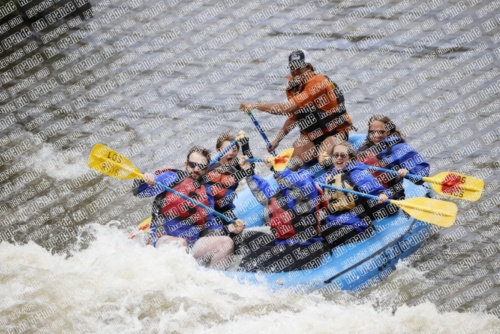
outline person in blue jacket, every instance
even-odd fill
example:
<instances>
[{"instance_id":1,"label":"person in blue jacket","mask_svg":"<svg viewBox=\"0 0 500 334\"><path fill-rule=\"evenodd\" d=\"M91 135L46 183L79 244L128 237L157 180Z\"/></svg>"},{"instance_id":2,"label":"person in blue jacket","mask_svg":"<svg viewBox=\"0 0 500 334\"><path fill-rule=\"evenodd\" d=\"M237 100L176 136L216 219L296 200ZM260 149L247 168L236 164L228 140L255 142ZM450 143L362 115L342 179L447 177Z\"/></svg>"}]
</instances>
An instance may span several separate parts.
<instances>
[{"instance_id":1,"label":"person in blue jacket","mask_svg":"<svg viewBox=\"0 0 500 334\"><path fill-rule=\"evenodd\" d=\"M325 198L328 203L328 215L325 222L321 228L321 232L330 248L334 248L348 241L355 241L363 235L367 237L371 235L373 227L369 213L376 204L386 203L389 198L387 191L371 174L365 166L361 164L356 160L356 156L352 147L349 143L344 141L334 145L331 160L324 157L319 161L325 165L329 160L332 164L331 170L316 181L332 185L339 188L343 188L378 196L378 202L372 203L373 201L345 192L325 188Z\"/></svg>"},{"instance_id":2,"label":"person in blue jacket","mask_svg":"<svg viewBox=\"0 0 500 334\"><path fill-rule=\"evenodd\" d=\"M422 156L406 143L403 137L389 117L382 115L375 115L370 118L369 125L368 135L365 141L358 150L357 155L359 161L368 165L389 169L397 170L397 176L389 173L374 171L372 173L379 181L383 186L390 190L394 198L399 200L405 198L403 186L403 178L409 173L424 176L428 176L430 171L430 165ZM422 181L414 181L419 185Z\"/></svg>"},{"instance_id":3,"label":"person in blue jacket","mask_svg":"<svg viewBox=\"0 0 500 334\"><path fill-rule=\"evenodd\" d=\"M405 200L405 195L403 185L403 178L409 173L422 176L428 176L430 171L430 165L424 158L409 145L405 141L402 135L390 118L383 115L375 115L370 118L368 125L369 125L368 135L365 141L360 147L357 153L357 157L359 161L367 165L389 169L397 170L397 175L389 173L376 171L371 171L372 175L388 190L394 199L401 200ZM393 205L389 205L383 216L389 215L398 211ZM411 180L413 182L420 185L423 181ZM373 210L378 211L377 209L385 209L378 207Z\"/></svg>"},{"instance_id":4,"label":"person in blue jacket","mask_svg":"<svg viewBox=\"0 0 500 334\"><path fill-rule=\"evenodd\" d=\"M316 186L312 177L306 170L300 169L296 172L286 169L281 172L274 171L274 176L277 182L277 186L273 186L263 178L255 174L246 178L254 197L264 206L264 220L270 227L273 234L255 233L252 238L246 238L245 243L250 247L250 254L244 257L240 265L245 271L284 272L302 269L311 269L321 264L325 256L329 256L328 251L323 243L323 239L320 235L320 224L319 211L321 203L317 200L321 199L322 192L320 188ZM250 164L245 162L246 156L241 156L240 161L243 169L248 169ZM263 158L264 163L273 170L268 158Z\"/></svg>"},{"instance_id":5,"label":"person in blue jacket","mask_svg":"<svg viewBox=\"0 0 500 334\"><path fill-rule=\"evenodd\" d=\"M214 207L214 202L210 187L205 184L202 177L207 173L210 154L208 150L200 147L193 147L188 152L185 170L167 169L157 170L154 174L144 173L145 181L134 180L135 189L134 194L140 197L155 197L153 204L153 219L151 233L152 242L155 247L167 243L175 243L192 250L193 256L201 262L215 268L223 268L229 266L229 257L232 253L234 244L231 238L222 235L222 225L214 219L213 214L174 194L166 191L156 183L161 183L209 207ZM233 226L232 232L238 234L243 230L244 224L241 220Z\"/></svg>"}]
</instances>

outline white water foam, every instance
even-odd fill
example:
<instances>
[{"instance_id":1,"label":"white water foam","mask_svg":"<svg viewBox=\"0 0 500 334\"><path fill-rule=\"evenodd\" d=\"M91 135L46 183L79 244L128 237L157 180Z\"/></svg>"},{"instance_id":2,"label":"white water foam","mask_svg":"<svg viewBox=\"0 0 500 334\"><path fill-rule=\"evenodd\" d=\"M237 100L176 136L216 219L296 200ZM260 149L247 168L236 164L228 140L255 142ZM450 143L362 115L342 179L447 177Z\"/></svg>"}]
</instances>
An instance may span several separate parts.
<instances>
[{"instance_id":1,"label":"white water foam","mask_svg":"<svg viewBox=\"0 0 500 334\"><path fill-rule=\"evenodd\" d=\"M199 267L192 257L179 248L167 246L156 249L128 239L126 234L116 226L103 226L94 224L83 227L80 233L94 237L87 249L74 248L72 256L54 255L32 242L24 245L14 245L4 242L0 244L0 294L2 298L0 310L0 330L5 332L60 333L66 331L73 333L272 333L278 332L297 333L345 333L497 333L500 326L500 319L484 314L439 313L433 304L427 303L414 307L402 306L395 311L373 307L373 302L355 303L339 303L318 293L300 295L279 291L271 291L261 286L242 285L219 272Z\"/></svg>"},{"instance_id":2,"label":"white water foam","mask_svg":"<svg viewBox=\"0 0 500 334\"><path fill-rule=\"evenodd\" d=\"M88 171L90 169L87 165L87 157L85 157L81 154L77 153L63 152L58 151L53 144L43 143L41 149L37 150L31 157L40 162L33 166L47 175L59 181L64 180L70 180L74 179Z\"/></svg>"}]
</instances>

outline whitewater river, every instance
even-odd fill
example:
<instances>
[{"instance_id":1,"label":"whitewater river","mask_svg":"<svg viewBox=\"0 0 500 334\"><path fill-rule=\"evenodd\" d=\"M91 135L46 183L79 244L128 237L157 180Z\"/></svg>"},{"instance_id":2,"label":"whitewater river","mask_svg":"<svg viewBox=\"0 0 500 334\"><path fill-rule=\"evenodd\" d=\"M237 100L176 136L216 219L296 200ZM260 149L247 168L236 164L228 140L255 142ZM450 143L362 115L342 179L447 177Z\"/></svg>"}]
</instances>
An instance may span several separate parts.
<instances>
[{"instance_id":1,"label":"whitewater river","mask_svg":"<svg viewBox=\"0 0 500 334\"><path fill-rule=\"evenodd\" d=\"M14 0L0 3L1 46L0 69L0 333L500 333L500 205L500 121L499 104L500 26L499 1L392 0L354 1L245 1L109 0L92 3L93 16L81 0L59 2L59 11L48 2ZM173 246L156 250L126 238L131 230L149 215L151 199L137 199L130 194L131 182L106 177L86 167L91 146L102 142L130 158L144 172L167 166L181 168L188 147L196 143L213 149L217 135L226 129L247 131L255 156L263 156L265 145L249 118L237 110L242 101L283 101L289 51L299 47L310 51L317 72L327 74L344 90L348 109L360 134L366 131L367 119L376 112L389 115L407 136L407 140L432 164L431 176L448 169L483 178L486 186L481 199L477 203L456 201L460 211L454 227L436 230L414 257L404 262L383 282L358 293L336 292L296 293L240 284L219 272L203 269L188 255ZM271 139L275 137L285 118L254 112ZM289 146L299 133L295 129L281 144L281 149Z\"/></svg>"}]
</instances>

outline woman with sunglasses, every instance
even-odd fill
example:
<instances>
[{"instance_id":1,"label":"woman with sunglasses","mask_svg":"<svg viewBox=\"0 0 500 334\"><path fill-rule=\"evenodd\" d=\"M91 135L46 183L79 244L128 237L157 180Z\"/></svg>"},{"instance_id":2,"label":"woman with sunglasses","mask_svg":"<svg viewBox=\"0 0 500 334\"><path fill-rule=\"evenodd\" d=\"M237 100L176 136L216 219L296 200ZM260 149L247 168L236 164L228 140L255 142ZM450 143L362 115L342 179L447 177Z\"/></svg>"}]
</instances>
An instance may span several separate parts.
<instances>
[{"instance_id":1,"label":"woman with sunglasses","mask_svg":"<svg viewBox=\"0 0 500 334\"><path fill-rule=\"evenodd\" d=\"M202 177L208 172L208 164L210 160L210 152L202 147L192 147L188 153L184 171L169 168L156 171L154 174L144 173L144 182L136 180L134 194L140 197L148 197L155 196L153 204L153 221L151 225L151 241L155 248L163 244L175 243L192 250L193 256L202 263L214 268L224 269L229 263L229 257L233 252L234 244L231 238L222 235L222 224L216 221L213 214L172 193L166 191L156 183L161 183L209 207L214 207L214 202L210 187L206 186ZM244 224L241 220L231 226L235 234L241 233L244 228Z\"/></svg>"},{"instance_id":2,"label":"woman with sunglasses","mask_svg":"<svg viewBox=\"0 0 500 334\"><path fill-rule=\"evenodd\" d=\"M367 165L389 169L397 170L397 176L392 174L375 171L371 171L372 175L388 190L394 199L403 200L405 197L403 186L403 179L408 173L415 174L422 176L428 176L430 171L430 166L422 156L406 143L403 137L389 117L381 115L375 115L370 118L368 125L369 126L368 135L365 141L358 150L357 157L359 161ZM390 212L397 212L397 210L388 210L387 215ZM414 181L417 185L423 182Z\"/></svg>"},{"instance_id":3,"label":"woman with sunglasses","mask_svg":"<svg viewBox=\"0 0 500 334\"><path fill-rule=\"evenodd\" d=\"M328 215L324 224L321 228L321 234L331 249L347 241L356 241L362 232L368 237L371 233L371 229L372 223L370 218L368 212L374 204L364 198L340 191L325 189L325 198L328 203ZM320 162L324 165L333 164L330 172L319 178L319 182L330 184L339 188L344 188L374 195L379 197L378 203L385 203L389 198L386 191L370 173L365 166L357 162L353 147L346 141L334 145L332 157L325 159L325 156L321 157Z\"/></svg>"}]
</instances>

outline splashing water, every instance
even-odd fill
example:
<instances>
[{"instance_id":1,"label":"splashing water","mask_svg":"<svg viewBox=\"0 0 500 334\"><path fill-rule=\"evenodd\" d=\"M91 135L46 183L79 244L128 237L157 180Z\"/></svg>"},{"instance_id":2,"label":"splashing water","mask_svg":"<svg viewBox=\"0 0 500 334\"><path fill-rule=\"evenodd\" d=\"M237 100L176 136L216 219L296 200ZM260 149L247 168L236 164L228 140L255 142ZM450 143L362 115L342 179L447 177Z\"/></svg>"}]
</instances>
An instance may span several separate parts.
<instances>
[{"instance_id":1,"label":"splashing water","mask_svg":"<svg viewBox=\"0 0 500 334\"><path fill-rule=\"evenodd\" d=\"M68 151L64 152L59 151L51 144L44 143L41 148L34 153L32 157L36 161L43 161L43 164L37 164L33 166L44 174L57 180L58 181L75 179L89 170L86 160L82 154Z\"/></svg>"},{"instance_id":2,"label":"splashing water","mask_svg":"<svg viewBox=\"0 0 500 334\"><path fill-rule=\"evenodd\" d=\"M182 249L167 245L159 249L128 239L126 233L114 224L107 226L92 224L81 229L80 234L90 234L94 239L86 250L75 246L68 257L51 253L32 242L25 245L0 244L0 291L3 297L0 315L0 330L5 331L19 331L57 333L66 330L92 333L150 333L157 332L180 333L200 333L204 332L233 333L279 332L302 333L306 331L318 333L344 332L373 333L403 332L407 333L428 332L452 333L454 328L462 328L463 333L493 333L500 325L500 319L482 314L438 313L436 307L429 303L411 307L404 305L395 310L372 306L377 294L369 296L361 301L337 302L318 293L302 295L285 291L270 291L265 286L243 285L227 277L221 272L199 267L194 259Z\"/></svg>"}]
</instances>

